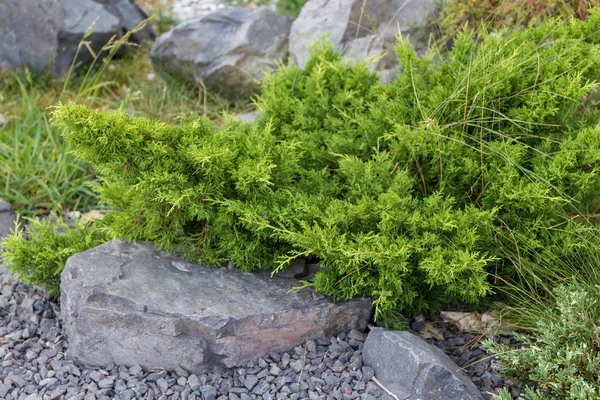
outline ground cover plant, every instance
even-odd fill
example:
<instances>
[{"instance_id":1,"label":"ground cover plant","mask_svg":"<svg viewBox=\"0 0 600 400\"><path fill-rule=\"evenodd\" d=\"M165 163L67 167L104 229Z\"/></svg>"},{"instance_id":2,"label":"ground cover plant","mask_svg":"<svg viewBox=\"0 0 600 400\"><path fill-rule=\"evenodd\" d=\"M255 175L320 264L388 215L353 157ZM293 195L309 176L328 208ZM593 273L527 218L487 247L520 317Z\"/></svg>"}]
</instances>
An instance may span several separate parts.
<instances>
[{"instance_id":1,"label":"ground cover plant","mask_svg":"<svg viewBox=\"0 0 600 400\"><path fill-rule=\"evenodd\" d=\"M540 261L533 265L515 260L519 265L519 280L502 289L507 293L508 302L501 307L505 318L528 330L516 335L521 342L517 348L488 341L484 346L498 357L503 375L511 377L521 385L527 387L524 398L532 400L553 398L560 399L597 399L600 395L600 361L599 357L600 341L600 267L600 248L592 242L584 250L567 260L557 258ZM497 396L501 400L512 398L507 392Z\"/></svg>"},{"instance_id":2,"label":"ground cover plant","mask_svg":"<svg viewBox=\"0 0 600 400\"><path fill-rule=\"evenodd\" d=\"M399 310L435 309L451 301L474 302L491 292L490 271L510 279L513 265L500 252L509 245L532 249L533 258L569 257L590 229L584 214L590 212L598 193L599 131L596 113L580 114L581 99L592 91L599 69L598 29L600 13L594 11L587 22L573 21L565 25L552 21L524 30L483 35L477 42L469 33L460 34L451 53L434 61L434 52L420 60L407 40L401 40L396 49L404 69L393 86L382 86L364 64L348 65L326 44L316 51L304 70L289 65L267 79L256 105L264 116L253 126L231 119L218 129L206 119L182 119L178 126L132 117L122 112L110 113L70 104L58 108L53 116L78 155L92 165L102 180L94 188L113 211L106 220L112 235L131 240L146 239L214 266L230 260L245 271L286 265L294 257L314 257L325 267L310 285L338 300L362 295L374 297L377 318Z\"/></svg>"},{"instance_id":3,"label":"ground cover plant","mask_svg":"<svg viewBox=\"0 0 600 400\"><path fill-rule=\"evenodd\" d=\"M528 385L524 398L534 400L553 398L560 399L596 399L600 397L600 339L600 327L597 322L600 317L600 286L572 284L566 286L560 285L555 289L556 303L551 309L559 317L550 319L540 318L537 322L538 331L535 336L517 334L517 338L522 342L520 348L516 349L491 342L487 342L487 347L496 354L502 364L502 373L508 376L518 377L521 383Z\"/></svg>"}]
</instances>

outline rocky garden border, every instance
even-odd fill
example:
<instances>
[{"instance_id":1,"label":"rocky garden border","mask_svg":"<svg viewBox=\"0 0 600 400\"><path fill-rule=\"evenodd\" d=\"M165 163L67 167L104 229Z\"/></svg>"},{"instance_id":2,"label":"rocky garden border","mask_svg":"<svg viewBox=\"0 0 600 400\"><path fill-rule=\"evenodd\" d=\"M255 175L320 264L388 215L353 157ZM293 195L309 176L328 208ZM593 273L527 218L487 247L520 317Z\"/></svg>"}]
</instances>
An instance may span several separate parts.
<instances>
[{"instance_id":1,"label":"rocky garden border","mask_svg":"<svg viewBox=\"0 0 600 400\"><path fill-rule=\"evenodd\" d=\"M70 259L64 273L69 276L63 286L62 308L41 291L10 276L4 268L0 273L0 332L4 338L1 344L0 397L14 400L59 399L89 400L96 399L306 399L488 399L491 393L508 384L496 375L497 365L487 360L475 337L435 318L418 316L409 324L413 332L397 332L371 327L368 336L362 333L370 314L370 304L362 300L336 304L309 290L287 294L287 285L293 285L294 268L275 278L229 269L207 269L155 250L149 243L128 244L116 241L78 254ZM198 302L202 302L202 290L193 299L180 291L193 286L192 271L220 276L213 291L203 291L207 297L217 295L227 284L232 291L223 291L212 310L231 307L239 314L240 298L247 303L245 318L230 318L226 324L214 315L204 320L214 331L204 331L190 320L203 320ZM262 304L250 304L251 297L240 294L240 290L255 289L260 279L268 279L273 291L256 290L264 297ZM164 343L148 341L149 333L133 329L148 329L152 318L158 327L162 324ZM6 203L2 203L3 228L12 227L15 215ZM163 270L149 270L150 281L143 281L131 270L142 270L151 265ZM201 360L207 353L205 369L189 363L183 369L176 361ZM226 342L224 355L197 350L219 348L219 340ZM201 346L189 338L194 336L209 338ZM261 312L272 301L278 312ZM164 283L165 298L157 292L156 283ZM249 316L249 310L259 310L260 320ZM313 333L308 334L300 328L309 322ZM180 288L171 287L169 281L179 278ZM236 351L245 346L255 354ZM460 369L447 355L466 367ZM289 296L282 304L280 296ZM152 315L145 319L139 313ZM154 299L152 305L142 303ZM428 344L420 335L436 345Z\"/></svg>"}]
</instances>

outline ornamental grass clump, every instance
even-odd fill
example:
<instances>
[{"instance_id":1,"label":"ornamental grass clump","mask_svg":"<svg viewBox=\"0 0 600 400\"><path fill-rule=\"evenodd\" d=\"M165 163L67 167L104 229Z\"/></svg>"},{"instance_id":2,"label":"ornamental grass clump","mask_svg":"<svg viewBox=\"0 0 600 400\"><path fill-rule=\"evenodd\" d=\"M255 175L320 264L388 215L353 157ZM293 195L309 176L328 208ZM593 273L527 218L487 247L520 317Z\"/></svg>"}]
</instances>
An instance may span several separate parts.
<instances>
[{"instance_id":1,"label":"ornamental grass clump","mask_svg":"<svg viewBox=\"0 0 600 400\"><path fill-rule=\"evenodd\" d=\"M565 25L552 20L530 29L483 34L477 41L467 31L458 36L453 49L444 56L432 51L420 59L407 39L400 39L396 48L403 70L393 85L382 85L363 63L349 64L327 43L316 48L305 69L290 65L267 77L256 103L262 117L253 125L230 119L219 129L205 118L182 118L177 126L69 104L58 107L52 116L77 155L94 167L100 180L93 188L113 211L105 219L112 236L129 240L148 239L167 249L184 251L188 257L213 266L231 260L243 270L283 268L295 257L318 259L323 268L309 284L336 299L373 296L377 318L402 310L436 309L449 302L476 302L491 291L489 272L509 279L515 267L500 251L507 246L532 249L523 257L570 256L590 228L588 214L595 213L599 189L600 132L597 113L583 114L581 102L595 87L600 70L600 12L594 10L586 22L574 20Z\"/></svg>"}]
</instances>

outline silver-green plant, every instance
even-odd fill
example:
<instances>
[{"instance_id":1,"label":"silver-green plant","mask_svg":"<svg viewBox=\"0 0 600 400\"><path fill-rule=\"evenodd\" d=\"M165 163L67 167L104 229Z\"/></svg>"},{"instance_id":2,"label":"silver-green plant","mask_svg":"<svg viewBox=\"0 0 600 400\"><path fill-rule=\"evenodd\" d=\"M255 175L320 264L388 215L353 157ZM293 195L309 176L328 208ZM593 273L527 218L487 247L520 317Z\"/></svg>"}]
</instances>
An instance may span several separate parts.
<instances>
[{"instance_id":1,"label":"silver-green plant","mask_svg":"<svg viewBox=\"0 0 600 400\"><path fill-rule=\"evenodd\" d=\"M545 307L537 318L535 335L515 334L520 343L518 347L511 347L491 341L486 342L484 347L496 354L501 363L502 373L515 379L524 385L531 385L524 397L530 400L551 399L591 400L600 398L600 285L595 285L586 280L582 281L575 279L568 283L557 286L554 290L554 303L547 302Z\"/></svg>"}]
</instances>

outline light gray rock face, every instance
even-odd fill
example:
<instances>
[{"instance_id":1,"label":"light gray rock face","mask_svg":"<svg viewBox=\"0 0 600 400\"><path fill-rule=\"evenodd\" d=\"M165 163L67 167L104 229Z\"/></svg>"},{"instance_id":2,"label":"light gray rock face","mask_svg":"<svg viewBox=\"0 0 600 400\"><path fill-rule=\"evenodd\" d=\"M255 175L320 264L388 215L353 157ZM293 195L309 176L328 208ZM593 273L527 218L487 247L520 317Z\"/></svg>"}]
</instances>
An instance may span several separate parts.
<instances>
[{"instance_id":1,"label":"light gray rock face","mask_svg":"<svg viewBox=\"0 0 600 400\"><path fill-rule=\"evenodd\" d=\"M309 46L326 35L336 49L341 51L354 61L373 57L379 60L373 64L378 70L389 70L395 68L398 64L392 47L399 29L403 36L410 35L411 41L420 52L426 48L429 31L427 25L436 9L433 0L370 0L366 2L362 0L309 0L302 9L298 17L292 25L290 36L290 60L301 67L305 66L309 57Z\"/></svg>"},{"instance_id":2,"label":"light gray rock face","mask_svg":"<svg viewBox=\"0 0 600 400\"><path fill-rule=\"evenodd\" d=\"M94 52L98 52L109 40L113 35L120 36L126 31L131 30L148 16L138 7L134 0L21 0L17 1L0 1L0 71L21 66L26 66L40 71L50 67L55 76L61 76L68 71L76 54L78 46L87 30L94 24L90 36L86 38ZM140 43L153 39L155 35L148 24L144 29L133 35L133 40ZM83 47L77 60L85 64L94 58L86 47Z\"/></svg>"},{"instance_id":3,"label":"light gray rock face","mask_svg":"<svg viewBox=\"0 0 600 400\"><path fill-rule=\"evenodd\" d=\"M480 392L467 375L462 372L442 350L426 342L410 332L390 331L375 327L369 334L365 342L363 350L363 362L374 369L375 375L384 385L388 389L401 399L412 400L478 400L482 399Z\"/></svg>"},{"instance_id":4,"label":"light gray rock face","mask_svg":"<svg viewBox=\"0 0 600 400\"><path fill-rule=\"evenodd\" d=\"M273 352L288 351L309 339L332 336L351 329L364 329L371 313L371 300L364 299L335 303L310 289L287 293L289 289L298 285L298 281L287 276L270 277L268 272L246 273L234 268L209 268L187 262L181 257L158 251L148 242L128 243L113 241L70 257L61 276L61 315L69 343L68 356L85 365L105 366L110 363L169 369L180 367L196 373L242 365L251 360Z\"/></svg>"},{"instance_id":5,"label":"light gray rock face","mask_svg":"<svg viewBox=\"0 0 600 400\"><path fill-rule=\"evenodd\" d=\"M242 96L251 92L256 88L256 82L262 80L264 71L270 72L275 69L278 62L287 60L288 48L288 36L290 31L292 20L263 7L254 9L231 7L221 9L208 15L181 23L168 32L160 36L155 42L151 51L151 57L156 69L162 74L172 78L185 80L195 84L201 81L211 90L219 92L227 97Z\"/></svg>"},{"instance_id":6,"label":"light gray rock face","mask_svg":"<svg viewBox=\"0 0 600 400\"><path fill-rule=\"evenodd\" d=\"M0 200L0 240L9 234L13 230L15 229L16 215L10 204L4 200Z\"/></svg>"}]
</instances>

